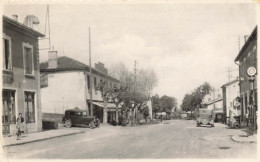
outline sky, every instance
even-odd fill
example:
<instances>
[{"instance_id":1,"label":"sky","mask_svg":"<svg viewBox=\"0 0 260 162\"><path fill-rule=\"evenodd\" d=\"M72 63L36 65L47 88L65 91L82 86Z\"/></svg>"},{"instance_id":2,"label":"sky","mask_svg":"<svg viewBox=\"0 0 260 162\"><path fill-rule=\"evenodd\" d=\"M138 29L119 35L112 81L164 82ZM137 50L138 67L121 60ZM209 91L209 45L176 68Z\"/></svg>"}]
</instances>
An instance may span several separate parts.
<instances>
[{"instance_id":1,"label":"sky","mask_svg":"<svg viewBox=\"0 0 260 162\"><path fill-rule=\"evenodd\" d=\"M232 76L234 77L238 75L238 67L233 61L238 54L239 50L244 44L244 35L250 35L257 23L256 5L252 3L234 3L226 4L222 3L178 4L170 3L158 4L128 4L130 3L99 4L99 5L95 4L50 4L50 19L51 43L55 50L57 50L59 56L67 56L88 64L89 60L89 38L88 29L91 28L91 42L92 64L99 62L103 62L107 68L119 62L125 63L130 70L134 70L134 61L137 60L137 70L143 68L152 68L157 74L159 81L157 87L154 88L153 94L166 95L174 97L178 99L178 104L180 104L185 94L189 93L197 87L205 82L209 83L216 88L219 88L228 81L227 67L232 67L233 71ZM45 28L45 21L47 5L5 5L3 14L10 17L14 14L18 15L18 21L23 23L24 18L28 15L35 15L41 23L33 28L44 34ZM47 50L40 50L40 60L45 62L48 58ZM48 40L39 40L40 48L48 48Z\"/></svg>"}]
</instances>

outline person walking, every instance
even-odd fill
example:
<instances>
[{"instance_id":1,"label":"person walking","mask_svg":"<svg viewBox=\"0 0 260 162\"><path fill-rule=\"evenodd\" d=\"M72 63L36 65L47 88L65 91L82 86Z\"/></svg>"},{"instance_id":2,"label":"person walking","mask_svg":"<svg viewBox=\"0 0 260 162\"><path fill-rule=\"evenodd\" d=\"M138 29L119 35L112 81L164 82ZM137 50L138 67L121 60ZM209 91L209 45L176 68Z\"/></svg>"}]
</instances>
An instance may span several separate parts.
<instances>
[{"instance_id":1,"label":"person walking","mask_svg":"<svg viewBox=\"0 0 260 162\"><path fill-rule=\"evenodd\" d=\"M17 140L20 140L21 132L22 127L23 127L22 123L24 122L24 118L22 117L22 113L19 113L17 118L16 129Z\"/></svg>"}]
</instances>

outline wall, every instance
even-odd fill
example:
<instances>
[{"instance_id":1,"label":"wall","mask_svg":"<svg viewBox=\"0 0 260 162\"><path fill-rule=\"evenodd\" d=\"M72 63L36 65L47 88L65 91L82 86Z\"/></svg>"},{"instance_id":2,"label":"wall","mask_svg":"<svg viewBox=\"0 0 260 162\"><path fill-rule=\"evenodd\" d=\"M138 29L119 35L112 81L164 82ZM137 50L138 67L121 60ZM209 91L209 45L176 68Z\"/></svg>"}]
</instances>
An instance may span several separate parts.
<instances>
[{"instance_id":1,"label":"wall","mask_svg":"<svg viewBox=\"0 0 260 162\"><path fill-rule=\"evenodd\" d=\"M227 86L226 89L226 107L227 105L226 115L229 117L230 116L229 111L230 110L236 114L237 115L241 115L236 113L240 113L241 112L236 112L234 109L234 105L233 103L235 98L239 96L239 86L238 82L236 82L232 84Z\"/></svg>"},{"instance_id":2,"label":"wall","mask_svg":"<svg viewBox=\"0 0 260 162\"><path fill-rule=\"evenodd\" d=\"M35 123L27 123L25 126L25 132L34 132L42 130L41 107L40 103L39 84L39 60L38 45L38 41L37 36L33 35L18 28L12 25L8 24L4 21L3 26L3 33L9 37L11 37L11 42L12 64L12 71L8 72L3 70L3 74L8 76L13 75L13 82L9 84L10 83L3 83L3 89L11 89L15 90L15 97L16 101L15 105L16 109L16 118L18 115L18 113L22 113L25 118L24 94L24 91L30 91L35 92L35 112L36 110L35 119ZM34 72L34 76L29 77L24 75L23 49L23 42L29 44L33 46L33 54ZM13 135L15 132L15 124L11 125L11 131Z\"/></svg>"},{"instance_id":3,"label":"wall","mask_svg":"<svg viewBox=\"0 0 260 162\"><path fill-rule=\"evenodd\" d=\"M87 107L86 103L85 84L85 79L84 72L80 71L72 71L70 72L63 72L49 73L48 76L48 87L42 88L41 87L42 105L42 111L43 113L47 113L64 114L65 109L71 109L77 107L81 109L86 109Z\"/></svg>"},{"instance_id":4,"label":"wall","mask_svg":"<svg viewBox=\"0 0 260 162\"><path fill-rule=\"evenodd\" d=\"M110 88L110 83L112 83L112 85L111 89L115 84L118 88L119 84L119 83L103 77L95 74L92 74L91 82L92 86L92 100L103 101L102 94L101 96L101 91L96 89L95 87L94 89L94 76L96 79L96 85L98 86L100 83L100 79L102 79L102 81L107 81L107 84ZM90 100L90 90L88 89L87 82L87 75L91 74L87 71L85 73L85 79L86 85L85 89L87 94L87 99Z\"/></svg>"},{"instance_id":5,"label":"wall","mask_svg":"<svg viewBox=\"0 0 260 162\"><path fill-rule=\"evenodd\" d=\"M250 43L247 48L243 53L240 59L239 60L240 63L239 68L240 86L240 96L242 100L242 113L241 111L242 116L242 120L245 121L245 115L247 112L247 106L249 105L249 101L250 85L248 79L247 71L248 67L252 66L256 68L257 70L257 45L256 47L257 41L255 37ZM255 81L254 84L254 89L257 89L257 81Z\"/></svg>"}]
</instances>

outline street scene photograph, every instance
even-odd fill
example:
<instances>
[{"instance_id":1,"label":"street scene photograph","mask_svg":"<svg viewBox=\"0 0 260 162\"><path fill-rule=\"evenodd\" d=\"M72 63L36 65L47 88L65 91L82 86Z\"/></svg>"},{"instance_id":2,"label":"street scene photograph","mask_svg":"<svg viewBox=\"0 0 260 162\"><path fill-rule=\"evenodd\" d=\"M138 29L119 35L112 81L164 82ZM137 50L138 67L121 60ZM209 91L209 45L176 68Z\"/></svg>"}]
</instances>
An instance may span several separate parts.
<instances>
[{"instance_id":1,"label":"street scene photograph","mask_svg":"<svg viewBox=\"0 0 260 162\"><path fill-rule=\"evenodd\" d=\"M217 159L254 160L258 159L257 138L258 132L257 45L257 35L259 2L246 0L236 2L231 0L207 2L196 2L192 0L178 1L114 1L108 2L94 1L39 2L33 1L27 2L5 1L2 5L2 82L1 161L18 160L74 160L111 159L115 160L138 159L195 159L210 160Z\"/></svg>"}]
</instances>

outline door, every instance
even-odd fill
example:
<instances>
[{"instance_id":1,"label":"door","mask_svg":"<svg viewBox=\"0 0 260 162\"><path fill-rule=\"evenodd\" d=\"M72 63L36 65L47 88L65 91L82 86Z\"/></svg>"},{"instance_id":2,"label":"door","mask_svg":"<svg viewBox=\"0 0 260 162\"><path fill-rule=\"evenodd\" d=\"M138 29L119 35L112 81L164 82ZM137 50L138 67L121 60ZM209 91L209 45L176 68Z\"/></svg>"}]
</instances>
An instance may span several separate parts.
<instances>
[{"instance_id":1,"label":"door","mask_svg":"<svg viewBox=\"0 0 260 162\"><path fill-rule=\"evenodd\" d=\"M15 102L15 91L11 90L3 90L2 93L2 100L3 104L2 109L2 133L5 134L9 134L10 132L10 124L16 124L16 119Z\"/></svg>"}]
</instances>

